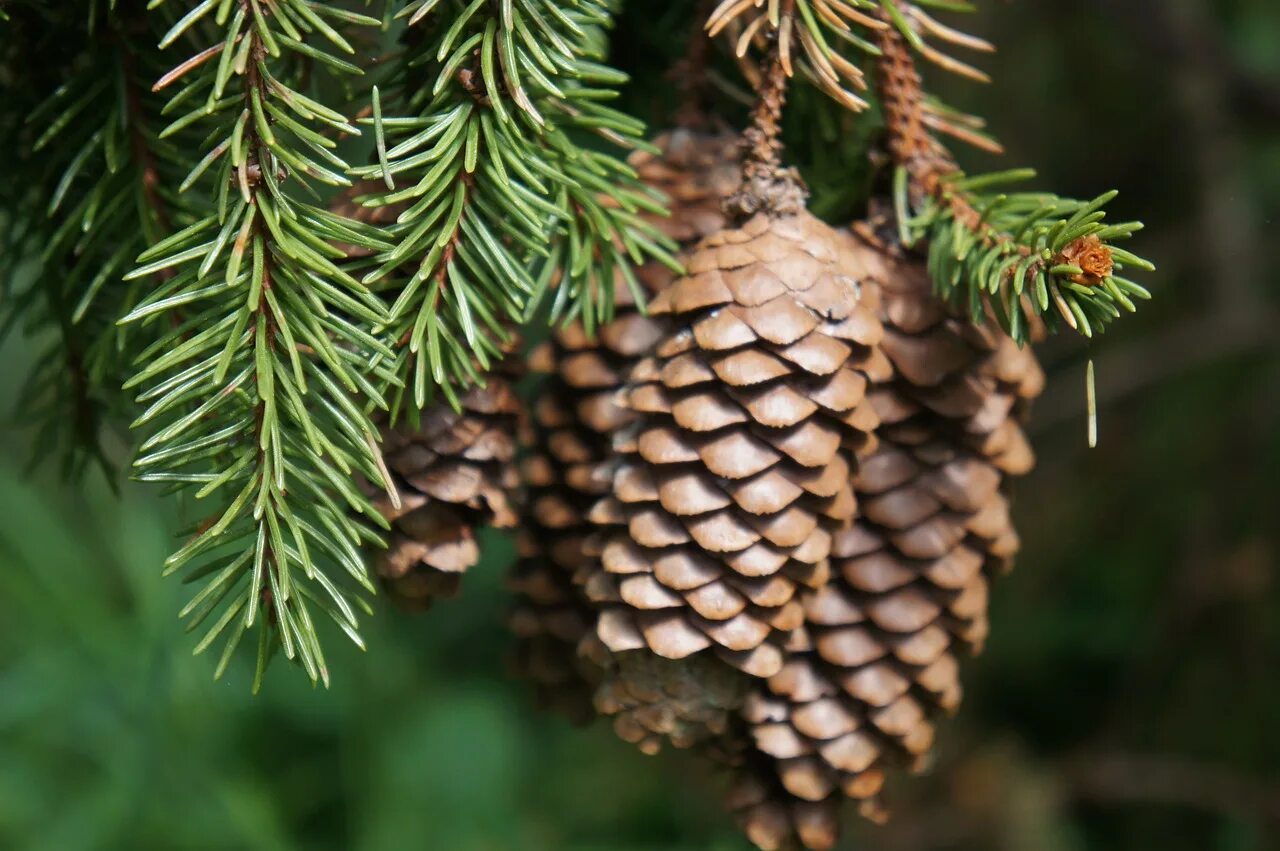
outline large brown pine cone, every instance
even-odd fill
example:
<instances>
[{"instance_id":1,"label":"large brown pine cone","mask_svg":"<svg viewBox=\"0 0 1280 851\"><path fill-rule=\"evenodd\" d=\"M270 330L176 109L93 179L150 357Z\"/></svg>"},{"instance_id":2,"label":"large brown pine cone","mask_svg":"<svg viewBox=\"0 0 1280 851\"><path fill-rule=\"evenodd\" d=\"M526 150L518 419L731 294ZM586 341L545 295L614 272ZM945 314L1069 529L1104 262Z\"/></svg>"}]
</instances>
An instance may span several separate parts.
<instances>
[{"instance_id":1,"label":"large brown pine cone","mask_svg":"<svg viewBox=\"0 0 1280 851\"><path fill-rule=\"evenodd\" d=\"M799 797L822 800L836 787L864 789L859 781L894 758L921 765L933 742L935 717L956 710L961 696L958 659L963 652L977 652L987 631L987 583L992 575L1008 567L1018 547L1004 491L1007 477L1027 472L1034 460L1019 421L1044 384L1036 359L991 324L980 327L955 316L935 295L924 263L883 244L863 241L858 249L870 282L883 293L884 351L893 365L893 378L874 387L871 396L882 421L877 449L863 462L855 483L862 511L854 523L837 534L832 550L832 578L826 587L805 594L805 634L796 636L786 669L753 695L744 712L760 749L778 759L784 786Z\"/></svg>"},{"instance_id":2,"label":"large brown pine cone","mask_svg":"<svg viewBox=\"0 0 1280 851\"><path fill-rule=\"evenodd\" d=\"M579 573L587 594L602 609L596 635L613 654L655 654L665 660L672 682L692 682L689 658L706 652L745 674L769 678L783 667L782 641L804 618L796 590L824 584L833 533L855 514L851 458L872 448L877 420L866 395L868 370L885 372L878 344L882 334L873 292L859 290L860 272L852 238L803 213L779 218L757 215L741 228L723 231L703 241L686 262L690 273L655 298L650 311L672 323L653 355L637 364L626 394L627 404L642 417L618 434L611 495L594 506L591 518L602 530L594 539L602 562ZM697 738L681 723L681 743ZM685 691L684 705L697 704ZM699 712L682 720L696 723Z\"/></svg>"},{"instance_id":3,"label":"large brown pine cone","mask_svg":"<svg viewBox=\"0 0 1280 851\"><path fill-rule=\"evenodd\" d=\"M516 637L514 672L534 685L540 701L582 722L595 715L591 697L605 658L593 652L594 661L579 654L579 645L592 630L595 615L572 578L587 562L582 545L591 527L585 516L596 499L609 491L609 480L600 468L611 452L611 435L634 418L634 413L618 404L617 395L633 365L652 348L661 335L661 325L640 311L629 288L620 279L615 290L615 319L591 336L576 322L556 330L543 353L547 361L534 368L553 373L540 390L533 412L537 433L536 450L521 465L530 500L522 525L521 555L508 582L516 597L509 624ZM720 201L738 185L737 137L729 134L708 135L679 129L659 137L660 156L638 151L629 161L645 184L668 195L670 217L653 217L652 223L684 248L726 225ZM666 287L675 276L667 267L653 261L640 268L636 275L651 295Z\"/></svg>"},{"instance_id":4,"label":"large brown pine cone","mask_svg":"<svg viewBox=\"0 0 1280 851\"><path fill-rule=\"evenodd\" d=\"M376 568L386 590L399 605L411 610L426 610L436 599L455 595L462 575L480 559L475 531L481 526L512 527L518 520L514 495L520 481L514 461L523 406L511 385L519 370L519 358L509 355L486 378L486 385L471 388L460 397L460 411L441 400L420 412L417 426L409 420L383 432L383 454L400 499L398 508L385 493L376 497L375 506L393 523L388 549L378 554Z\"/></svg>"}]
</instances>

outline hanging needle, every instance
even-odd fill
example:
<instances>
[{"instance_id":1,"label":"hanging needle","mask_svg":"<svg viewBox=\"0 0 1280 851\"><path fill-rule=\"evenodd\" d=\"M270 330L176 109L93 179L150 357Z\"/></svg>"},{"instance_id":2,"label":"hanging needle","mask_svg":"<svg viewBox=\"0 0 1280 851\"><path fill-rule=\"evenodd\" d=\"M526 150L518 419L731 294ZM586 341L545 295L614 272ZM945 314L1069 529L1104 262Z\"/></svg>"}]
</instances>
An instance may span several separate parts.
<instances>
[{"instance_id":1,"label":"hanging needle","mask_svg":"<svg viewBox=\"0 0 1280 851\"><path fill-rule=\"evenodd\" d=\"M1088 445L1091 449L1097 447L1097 417L1095 371L1093 359L1091 358L1087 362L1086 381L1087 407L1088 413Z\"/></svg>"}]
</instances>

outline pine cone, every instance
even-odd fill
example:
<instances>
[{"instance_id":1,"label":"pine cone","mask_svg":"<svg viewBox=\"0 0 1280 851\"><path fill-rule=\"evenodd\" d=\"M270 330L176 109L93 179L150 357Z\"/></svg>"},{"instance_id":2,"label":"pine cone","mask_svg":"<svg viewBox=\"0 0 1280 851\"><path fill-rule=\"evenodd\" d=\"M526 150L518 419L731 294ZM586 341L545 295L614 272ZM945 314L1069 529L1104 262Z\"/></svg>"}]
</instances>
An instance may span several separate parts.
<instances>
[{"instance_id":1,"label":"pine cone","mask_svg":"<svg viewBox=\"0 0 1280 851\"><path fill-rule=\"evenodd\" d=\"M588 557L582 552L586 510L605 485L593 482L593 471L605 451L606 438L588 429L566 405L567 390L560 378L551 378L534 406L536 449L521 464L522 480L528 495L519 540L519 557L507 581L515 600L507 622L516 639L512 667L516 676L532 683L539 706L555 709L576 723L585 723L594 717L593 694L601 675L598 667L577 652L595 619L572 578ZM555 369L549 364L539 364L540 371ZM539 348L553 358L550 345Z\"/></svg>"},{"instance_id":2,"label":"pine cone","mask_svg":"<svg viewBox=\"0 0 1280 851\"><path fill-rule=\"evenodd\" d=\"M514 462L523 407L511 384L518 373L519 359L513 356L504 359L487 377L486 385L469 389L461 397L458 412L441 400L420 413L419 427L407 422L383 431L383 454L401 502L398 509L384 493L375 499L375 505L393 525L388 549L377 557L376 569L387 591L396 602L409 610L426 610L437 599L456 595L462 574L480 560L475 533L480 526L513 527L518 521L513 495L520 481Z\"/></svg>"},{"instance_id":3,"label":"pine cone","mask_svg":"<svg viewBox=\"0 0 1280 851\"><path fill-rule=\"evenodd\" d=\"M461 398L458 412L443 400L418 413L418 427L407 421L382 431L383 455L399 498L399 506L386 494L369 487L376 508L393 524L387 549L376 556L376 570L389 596L400 606L410 611L426 611L435 600L456 595L463 573L478 562L480 556L475 534L480 526L512 527L518 521L511 496L520 483L515 464L517 433L524 420L523 408L511 384L521 373L520 359L510 354L487 375L485 387L472 387ZM404 209L404 204L368 207L356 203L355 198L381 190L381 182L370 179L357 182L332 200L332 211L365 224L387 224ZM363 259L374 255L373 250L340 244L350 258ZM513 339L510 349L519 347Z\"/></svg>"},{"instance_id":4,"label":"pine cone","mask_svg":"<svg viewBox=\"0 0 1280 851\"><path fill-rule=\"evenodd\" d=\"M882 421L877 449L863 462L855 483L862 511L854 523L837 534L832 550L832 578L826 587L804 594L806 634L795 636L786 669L753 695L743 714L752 725L757 747L778 759L783 786L801 798L822 800L837 786L858 798L889 760L905 758L919 768L931 747L937 715L954 712L961 700L958 655L979 650L987 631L987 584L990 576L1008 566L1018 547L1003 489L1006 477L1027 472L1034 460L1018 420L1043 385L1043 376L1033 356L991 325L980 327L954 316L934 295L924 263L902 257L886 246L863 241L858 250L870 285L881 290L885 336L882 346L893 366L892 377L875 385L870 396Z\"/></svg>"},{"instance_id":5,"label":"pine cone","mask_svg":"<svg viewBox=\"0 0 1280 851\"><path fill-rule=\"evenodd\" d=\"M589 597L601 607L597 636L612 653L657 653L674 681L689 681L687 658L707 651L745 674L768 678L783 667L782 641L804 618L796 588L824 584L833 531L855 514L850 457L870 449L877 421L866 395L866 369L885 371L875 302L859 293L853 240L803 213L774 219L759 214L739 229L723 231L703 241L687 261L690 274L656 297L650 312L673 323L651 357L640 362L632 373L626 403L642 417L616 437L612 494L592 508L591 520L603 528L594 541L602 563L579 574ZM682 728L681 744L699 737Z\"/></svg>"},{"instance_id":6,"label":"pine cone","mask_svg":"<svg viewBox=\"0 0 1280 851\"><path fill-rule=\"evenodd\" d=\"M581 545L570 532L578 517L543 495L523 521L518 538L519 557L506 582L516 599L506 622L515 639L511 664L513 675L532 684L537 706L558 712L576 724L586 724L594 718L593 695L602 673L593 661L578 654L579 645L591 629L592 616L565 566L580 558ZM522 467L524 482L530 489L553 488L548 484L557 474L544 456L526 459Z\"/></svg>"},{"instance_id":7,"label":"pine cone","mask_svg":"<svg viewBox=\"0 0 1280 851\"><path fill-rule=\"evenodd\" d=\"M600 468L611 453L611 435L634 418L636 414L618 405L616 397L633 365L652 348L661 335L661 325L640 311L629 288L619 279L615 292L615 319L592 336L578 322L556 330L538 368L555 374L543 387L534 408L538 450L521 465L529 500L519 560L509 581L516 601L508 622L517 639L515 673L534 684L541 704L553 706L579 722L595 716L591 694L603 674L599 665L579 652L579 645L588 635L596 617L572 579L587 563L582 544L591 527L586 518L592 504L609 490L609 481ZM720 200L737 186L735 135L702 135L679 129L657 139L662 155L639 152L630 159L644 183L668 195L671 215L651 222L684 247L725 226ZM639 269L637 276L652 295L666 287L675 276L667 267L652 261ZM599 661L606 661L599 653L588 653Z\"/></svg>"},{"instance_id":8,"label":"pine cone","mask_svg":"<svg viewBox=\"0 0 1280 851\"><path fill-rule=\"evenodd\" d=\"M872 619L891 632L916 631L911 621L939 622L969 652L979 652L987 631L986 588L990 577L1009 568L1019 547L1005 491L1008 477L1026 474L1034 464L1034 455L1021 425L1031 403L1044 388L1044 375L1030 349L1017 346L992 320L980 326L956 316L934 295L926 266L881 244L865 243L866 263L882 287L886 336L882 347L894 366L895 380L872 391L882 422L880 448L863 466L856 486L864 504L861 521L836 544L837 568L849 586L865 594L883 596L876 604L894 611ZM917 590L943 609L933 616L910 600L922 600Z\"/></svg>"}]
</instances>

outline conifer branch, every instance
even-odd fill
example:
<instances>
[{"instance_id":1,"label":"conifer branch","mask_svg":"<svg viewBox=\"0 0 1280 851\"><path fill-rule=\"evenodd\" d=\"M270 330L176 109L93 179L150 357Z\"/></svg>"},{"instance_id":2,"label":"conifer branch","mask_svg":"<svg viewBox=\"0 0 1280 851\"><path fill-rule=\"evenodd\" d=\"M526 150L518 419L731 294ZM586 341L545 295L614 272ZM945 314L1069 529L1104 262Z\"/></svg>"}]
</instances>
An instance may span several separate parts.
<instances>
[{"instance_id":1,"label":"conifer branch","mask_svg":"<svg viewBox=\"0 0 1280 851\"><path fill-rule=\"evenodd\" d=\"M315 681L329 682L328 668L315 625L327 616L358 646L358 588L372 590L358 548L378 539L366 520L383 521L352 481L356 473L380 483L373 426L365 407L385 406L382 389L392 377L377 365L392 353L368 330L386 321L379 299L339 266L345 255L334 243L382 248L375 231L299 197L299 189L316 196L311 182L344 187L348 169L321 128L357 133L340 113L302 91L313 66L348 74L359 70L331 51L351 52L347 39L330 24L377 24L332 4L293 0L184 4L183 13L160 41L164 46L192 32L214 40L157 82L156 89L180 85L163 110L175 118L160 138L192 126L206 140L196 165L181 184L199 218L141 254L126 280L143 281L165 273L121 324L167 328L139 359L140 369L129 382L144 409L133 425L145 434L135 465L139 479L167 484L196 498L206 518L165 565L204 585L182 612L190 630L205 628L197 654L221 640L220 676L249 628L259 627L256 688L277 646Z\"/></svg>"},{"instance_id":2,"label":"conifer branch","mask_svg":"<svg viewBox=\"0 0 1280 851\"><path fill-rule=\"evenodd\" d=\"M964 305L979 322L992 307L1001 324L1018 340L1026 339L1027 322L1019 303L1036 314L1054 317L1088 337L1150 294L1139 284L1116 273L1126 267L1150 270L1152 264L1111 244L1140 230L1139 222L1105 225L1103 209L1115 194L1111 192L1085 203L1042 193L995 193L988 190L1032 175L1024 170L966 178L935 134L942 134L995 154L1002 147L984 132L981 119L959 113L923 93L914 54L951 73L985 83L987 74L937 47L934 43L980 51L992 51L990 43L936 21L924 8L957 9L962 5L934 0L723 0L706 23L710 34L728 33L744 63L752 49L775 50L788 77L798 68L822 90L856 113L869 104L853 90L866 91L865 75L845 49L875 61L880 105L888 126L891 152L902 171L895 187L903 242L929 241L931 270L941 294ZM762 73L747 63L747 74L758 79Z\"/></svg>"},{"instance_id":3,"label":"conifer branch","mask_svg":"<svg viewBox=\"0 0 1280 851\"><path fill-rule=\"evenodd\" d=\"M970 5L941 0L760 0L723 0L706 24L712 36L725 32L733 42L736 55L745 61L752 49L767 50L767 34L775 31L788 77L797 70L842 105L857 113L867 108L868 83L861 63L882 57L881 41L886 32L897 32L915 52L942 69L983 83L990 79L984 72L934 46L931 39L948 45L986 52L994 50L992 44L936 21L923 7L934 7L951 11L970 11ZM933 128L990 151L999 151L999 144L982 132L982 120L958 113L929 97L923 102L924 120Z\"/></svg>"},{"instance_id":4,"label":"conifer branch","mask_svg":"<svg viewBox=\"0 0 1280 851\"><path fill-rule=\"evenodd\" d=\"M1034 176L1024 169L967 178L932 131L940 129L926 101L908 40L897 26L886 26L876 35L879 50L877 88L888 132L888 148L898 167L895 196L903 242L910 245L925 239L929 247L929 269L941 295L965 307L976 322L982 322L990 310L1015 340L1024 341L1029 333L1026 311L1063 323L1088 337L1125 312L1135 310L1134 299L1149 299L1147 291L1135 282L1115 273L1127 266L1151 270L1151 263L1111 244L1140 230L1140 222L1105 225L1103 207L1116 195L1113 191L1085 203L1043 193L992 194L989 189ZM886 23L898 20L886 10Z\"/></svg>"},{"instance_id":5,"label":"conifer branch","mask_svg":"<svg viewBox=\"0 0 1280 851\"><path fill-rule=\"evenodd\" d=\"M546 0L493 4L414 0L398 13L409 23L404 52L391 77L376 94L371 124L379 141L379 164L353 170L356 177L384 179L388 188L360 199L368 207L398 206L397 220L384 229L387 246L363 281L389 294L392 338L397 341L394 369L419 409L437 386L455 400L457 387L477 382L503 352L510 325L525 321L553 289L552 318L579 318L591 329L611 316L614 275L621 275L641 297L631 266L653 256L675 267L671 244L640 214L663 212L659 198L640 184L631 168L615 154L587 141L593 135L615 150L642 147L644 124L605 105L625 76L604 65L603 29L613 21L610 2L583 0L569 7Z\"/></svg>"},{"instance_id":6,"label":"conifer branch","mask_svg":"<svg viewBox=\"0 0 1280 851\"><path fill-rule=\"evenodd\" d=\"M111 473L100 443L102 428L121 413L125 402L118 390L146 336L133 329L116 327L115 320L136 302L139 286L121 281L134 256L168 231L181 206L162 192L166 180L176 184L181 156L177 148L156 138L157 101L147 95L146 64L136 50L151 37L150 20L140 2L114 9L44 8L32 3L14 6L1 75L22 85L7 86L0 112L0 154L20 180L6 181L4 208L12 212L0 225L4 248L0 263L0 289L4 302L3 326L35 334L46 328L57 332L37 359L17 403L26 421L37 424L34 459L61 458L65 474L76 476L91 462Z\"/></svg>"},{"instance_id":7,"label":"conifer branch","mask_svg":"<svg viewBox=\"0 0 1280 851\"><path fill-rule=\"evenodd\" d=\"M388 484L376 437L402 410L414 420L436 393L457 404L462 388L481 383L532 318L579 319L589 334L611 315L618 280L644 301L631 267L655 259L677 269L672 246L651 223L663 200L639 181L625 155L646 146L644 124L610 105L625 77L606 64L617 0L411 0L386 5L383 21L361 14L346 0L108 0L86 4L1 0L6 38L0 45L0 158L18 178L0 182L0 331L17 328L46 342L20 402L24 419L40 423L36 458L59 446L71 473L107 459L97 446L104 424L133 417L138 440L136 475L189 498L200 518L166 566L197 586L183 613L201 651L219 646L218 676L256 626L257 686L277 648L318 681L329 681L319 621L330 620L360 646L358 615L371 588L360 552L386 525L364 488ZM875 101L886 120L902 243L926 245L937 290L984 322L993 316L1020 341L1037 314L1090 335L1148 293L1119 273L1151 265L1115 245L1140 225L1106 225L1102 211L1110 193L1088 203L999 189L1025 171L966 177L941 139L999 151L980 122L926 96L915 64L922 59L973 80L986 75L944 51L991 46L934 20L932 13L965 5L937 0L702 0L683 73L683 123L699 122L708 37L726 35L757 95L735 213L784 215L806 205L805 188L780 155L782 105L795 96L788 120L806 129L799 160L807 175L838 170L840 213L839 219L861 208L871 187L870 167L860 154L871 135L854 114ZM374 68L368 107L354 120L338 109ZM361 127L373 130L369 156L353 169L342 156ZM399 10L400 46L384 62L382 38Z\"/></svg>"}]
</instances>

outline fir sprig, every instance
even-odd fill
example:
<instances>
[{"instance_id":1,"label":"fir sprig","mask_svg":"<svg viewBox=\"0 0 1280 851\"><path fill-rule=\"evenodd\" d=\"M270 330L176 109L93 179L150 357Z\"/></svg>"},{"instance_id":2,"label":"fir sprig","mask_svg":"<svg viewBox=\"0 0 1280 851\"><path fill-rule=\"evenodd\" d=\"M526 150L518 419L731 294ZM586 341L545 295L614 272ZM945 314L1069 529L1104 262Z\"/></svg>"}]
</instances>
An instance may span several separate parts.
<instances>
[{"instance_id":1,"label":"fir sprig","mask_svg":"<svg viewBox=\"0 0 1280 851\"><path fill-rule=\"evenodd\" d=\"M1106 224L1103 207L1116 196L1112 191L1085 203L1042 193L1000 193L986 190L1034 175L1025 170L967 178L957 171L940 178L938 191L921 195L913 209L906 189L907 169L899 173L898 214L906 244L927 243L929 269L941 295L967 310L975 322L985 322L989 306L999 323L1020 343L1029 339L1028 312L1048 318L1052 327L1060 322L1086 336L1102 331L1112 320L1135 309L1135 301L1151 298L1146 288L1119 273L1126 268L1153 270L1151 263L1113 244L1141 230L1141 223Z\"/></svg>"},{"instance_id":2,"label":"fir sprig","mask_svg":"<svg viewBox=\"0 0 1280 851\"><path fill-rule=\"evenodd\" d=\"M641 296L630 267L652 256L675 267L669 242L641 216L664 212L658 197L640 185L633 170L610 149L642 147L644 124L606 105L625 76L604 65L604 31L612 19L610 2L583 0L569 5L541 0L499 3L416 0L400 10L408 25L404 51L391 77L375 95L370 123L378 140L379 164L355 170L357 176L383 179L387 189L364 197L366 207L395 206L399 215L385 231L390 246L363 280L389 294L392 337L398 342L395 370L411 393L412 407L422 407L435 386L453 398L456 386L478 381L507 345L510 326L525 321L552 288L552 318L580 317L590 329L611 315L614 275L621 275Z\"/></svg>"},{"instance_id":3,"label":"fir sprig","mask_svg":"<svg viewBox=\"0 0 1280 851\"><path fill-rule=\"evenodd\" d=\"M374 427L365 406L385 406L381 390L390 376L376 366L392 354L369 330L386 322L382 303L339 265L345 254L334 243L382 248L372 230L332 214L316 201L312 183L346 186L348 169L323 131L358 132L341 113L306 93L308 74L323 67L344 74L357 70L337 54L351 49L334 23L377 23L333 4L299 0L207 0L182 4L182 14L160 41L167 45L189 33L205 38L208 45L161 78L156 87L181 86L164 109L172 120L161 136L196 127L206 141L182 186L201 199L201 218L142 253L128 279L147 282L165 274L121 323L168 329L139 359L140 371L128 382L144 409L133 425L145 434L135 464L140 479L165 483L196 498L203 518L183 547L166 561L166 574L182 570L202 587L182 612L190 630L204 628L196 652L222 642L219 676L250 627L258 627L257 686L275 647L327 685L329 674L316 627L318 616L330 619L358 646L359 587L372 591L358 548L378 538L365 519L382 520L355 484L356 473L380 482Z\"/></svg>"},{"instance_id":4,"label":"fir sprig","mask_svg":"<svg viewBox=\"0 0 1280 851\"><path fill-rule=\"evenodd\" d=\"M148 335L114 324L138 299L139 284L121 281L138 253L185 217L183 201L167 190L180 181L188 138L158 139L159 100L148 91L157 67L144 46L164 20L148 14L140 3L125 3L111 15L103 4L84 9L23 3L14 7L0 75L10 82L0 103L0 155L16 178L4 181L3 206L9 213L0 223L0 294L5 308L0 333L16 326L32 334L52 330L19 395L19 410L36 435L32 461L57 457L68 475L76 476L92 461L112 473L101 443L103 426L126 407L119 387Z\"/></svg>"},{"instance_id":5,"label":"fir sprig","mask_svg":"<svg viewBox=\"0 0 1280 851\"><path fill-rule=\"evenodd\" d=\"M968 311L976 322L983 322L989 311L1018 342L1026 341L1029 333L1028 314L1049 318L1051 328L1061 324L1090 337L1150 294L1137 283L1117 273L1127 268L1150 270L1155 268L1147 261L1112 244L1135 234L1143 226L1136 222L1106 224L1104 207L1116 196L1111 191L1085 203L1043 193L999 193L998 188L1034 175L1027 169L966 177L934 133L940 129L933 106L925 95L912 54L914 44L897 25L903 16L888 13L893 0L885 0L885 27L876 35L879 49L877 87L888 134L888 147L897 165L894 194L902 240L906 245L927 244L931 275L940 294Z\"/></svg>"},{"instance_id":6,"label":"fir sprig","mask_svg":"<svg viewBox=\"0 0 1280 851\"><path fill-rule=\"evenodd\" d=\"M190 497L200 518L166 568L199 585L184 612L199 650L220 647L219 675L251 628L258 628L258 681L277 647L320 682L329 678L316 627L329 618L359 645L357 615L370 588L359 553L383 524L362 488L383 481L373 418L421 408L435 391L453 399L506 351L516 328L542 312L593 327L610 316L616 280L635 284L630 267L654 257L675 267L668 244L648 222L662 202L637 182L624 154L645 145L643 124L610 106L624 77L606 63L614 0L413 0L386 4L383 21L359 14L350 0L100 0L82 5L0 0L8 17L0 50L0 158L18 178L0 182L0 326L21 328L50 341L24 396L24 418L40 420L43 440L89 448L72 456L74 469L91 460L105 413L136 413L138 476ZM992 315L1020 340L1034 314L1092 335L1147 292L1121 274L1151 265L1115 245L1140 227L1103 220L1110 192L1089 203L1003 189L1024 172L966 177L939 136L998 151L978 120L954 112L922 92L916 57L976 80L986 75L938 47L991 48L931 18L932 11L967 8L950 0L728 0L711 13L710 29L729 35L749 77L770 82L768 149L776 156L777 113L790 76L809 80L806 95L863 110L873 75L898 175L895 190L903 243L926 246L938 291L983 321ZM364 70L382 68L366 117L352 122L341 110ZM360 124L374 132L369 159L353 170L341 154ZM842 126L831 135L845 143L803 156L810 167L847 156L851 134ZM373 225L332 213L325 202L336 187ZM378 33L403 35L393 61L374 58ZM859 207L868 188L860 183L837 197L842 207ZM164 49L183 49L178 63L162 58Z\"/></svg>"},{"instance_id":7,"label":"fir sprig","mask_svg":"<svg viewBox=\"0 0 1280 851\"><path fill-rule=\"evenodd\" d=\"M1109 192L1087 203L1045 194L997 194L988 190L1030 175L1023 171L966 177L936 134L942 134L996 154L1002 150L977 117L961 114L924 93L913 56L918 55L946 71L985 83L987 74L937 47L934 42L980 51L993 50L989 43L937 21L925 9L971 11L971 5L945 0L723 0L706 23L710 35L727 33L748 75L758 79L762 71L749 61L752 50L777 56L788 78L797 70L846 107L858 113L869 103L851 90L867 88L859 62L874 60L879 106L888 129L890 151L899 169L894 191L903 243L928 243L931 271L940 294L966 307L981 322L991 309L1008 332L1022 342L1028 332L1026 312L1058 319L1088 337L1149 294L1138 283L1115 273L1126 268L1151 270L1151 263L1111 244L1140 230L1140 223L1105 224L1103 206L1115 196Z\"/></svg>"}]
</instances>

